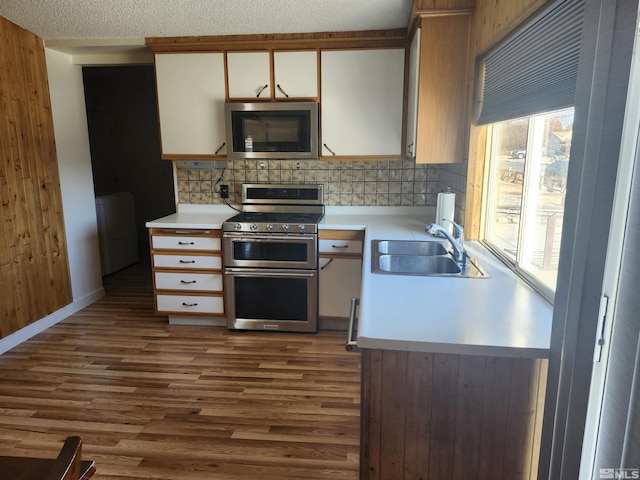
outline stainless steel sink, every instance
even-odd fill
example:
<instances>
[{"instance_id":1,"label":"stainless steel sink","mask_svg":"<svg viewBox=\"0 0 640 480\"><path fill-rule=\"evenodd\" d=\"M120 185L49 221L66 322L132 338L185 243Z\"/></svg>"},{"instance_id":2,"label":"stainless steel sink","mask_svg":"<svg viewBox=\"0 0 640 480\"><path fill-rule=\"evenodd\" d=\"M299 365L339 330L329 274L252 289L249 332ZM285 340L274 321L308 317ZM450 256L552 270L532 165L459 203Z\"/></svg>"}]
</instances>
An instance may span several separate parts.
<instances>
[{"instance_id":1,"label":"stainless steel sink","mask_svg":"<svg viewBox=\"0 0 640 480\"><path fill-rule=\"evenodd\" d=\"M489 277L479 265L475 259L467 254L463 264L458 264L447 250L447 245L437 241L373 240L372 241L372 262L371 267L372 273L381 274L398 275L438 276L447 277L470 278L485 278Z\"/></svg>"},{"instance_id":2,"label":"stainless steel sink","mask_svg":"<svg viewBox=\"0 0 640 480\"><path fill-rule=\"evenodd\" d=\"M402 274L419 274L426 275L449 274L461 274L461 267L451 258L447 256L421 255L380 255L378 261L379 270L386 272Z\"/></svg>"},{"instance_id":3,"label":"stainless steel sink","mask_svg":"<svg viewBox=\"0 0 640 480\"><path fill-rule=\"evenodd\" d=\"M393 240L374 240L372 245L374 249L381 254L418 255L425 255L429 256L434 255L447 255L447 250L444 244L436 241L415 241Z\"/></svg>"}]
</instances>

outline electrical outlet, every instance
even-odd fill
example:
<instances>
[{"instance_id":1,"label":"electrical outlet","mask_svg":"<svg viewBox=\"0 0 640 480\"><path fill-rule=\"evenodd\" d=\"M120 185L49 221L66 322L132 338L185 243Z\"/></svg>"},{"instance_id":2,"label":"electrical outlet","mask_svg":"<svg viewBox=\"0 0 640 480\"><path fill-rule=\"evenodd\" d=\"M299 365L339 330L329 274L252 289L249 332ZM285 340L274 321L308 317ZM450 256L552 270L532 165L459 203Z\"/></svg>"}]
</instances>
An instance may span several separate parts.
<instances>
[{"instance_id":1,"label":"electrical outlet","mask_svg":"<svg viewBox=\"0 0 640 480\"><path fill-rule=\"evenodd\" d=\"M220 185L220 190L221 198L225 199L229 198L229 187L230 186L222 184L224 185Z\"/></svg>"}]
</instances>

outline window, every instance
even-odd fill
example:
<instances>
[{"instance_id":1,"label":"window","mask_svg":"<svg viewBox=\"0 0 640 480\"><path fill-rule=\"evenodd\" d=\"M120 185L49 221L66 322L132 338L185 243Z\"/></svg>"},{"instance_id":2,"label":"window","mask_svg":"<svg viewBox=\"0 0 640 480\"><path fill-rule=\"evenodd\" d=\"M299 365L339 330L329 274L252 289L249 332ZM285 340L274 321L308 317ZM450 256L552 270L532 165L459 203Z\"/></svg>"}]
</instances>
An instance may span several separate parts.
<instances>
[{"instance_id":1,"label":"window","mask_svg":"<svg viewBox=\"0 0 640 480\"><path fill-rule=\"evenodd\" d=\"M544 294L551 300L555 291L567 176L573 123L573 107L553 112L491 124L488 129L489 134L484 213L484 242L497 254L517 271L530 280Z\"/></svg>"}]
</instances>

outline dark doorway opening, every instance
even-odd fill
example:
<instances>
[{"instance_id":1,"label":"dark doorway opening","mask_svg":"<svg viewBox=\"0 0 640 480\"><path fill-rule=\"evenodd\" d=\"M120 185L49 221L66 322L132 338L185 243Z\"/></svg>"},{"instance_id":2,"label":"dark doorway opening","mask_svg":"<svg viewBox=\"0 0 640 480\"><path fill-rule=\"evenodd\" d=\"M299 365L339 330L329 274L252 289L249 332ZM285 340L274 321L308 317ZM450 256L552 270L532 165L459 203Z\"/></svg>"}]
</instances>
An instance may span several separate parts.
<instances>
[{"instance_id":1,"label":"dark doorway opening","mask_svg":"<svg viewBox=\"0 0 640 480\"><path fill-rule=\"evenodd\" d=\"M111 194L126 192L132 195L135 214L135 233L141 258L148 258L148 235L145 226L146 222L175 212L175 201L172 163L161 159L160 140L154 67L150 65L136 66L111 66L83 67L83 75L94 185L99 204Z\"/></svg>"}]
</instances>

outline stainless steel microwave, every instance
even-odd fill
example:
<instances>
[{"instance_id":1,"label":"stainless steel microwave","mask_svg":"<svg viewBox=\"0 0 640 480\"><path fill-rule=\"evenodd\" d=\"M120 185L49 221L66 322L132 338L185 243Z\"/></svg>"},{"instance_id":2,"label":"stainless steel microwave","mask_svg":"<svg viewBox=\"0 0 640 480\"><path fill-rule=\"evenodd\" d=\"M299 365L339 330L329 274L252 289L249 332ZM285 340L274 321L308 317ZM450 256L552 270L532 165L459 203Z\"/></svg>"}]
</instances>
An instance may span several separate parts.
<instances>
[{"instance_id":1,"label":"stainless steel microwave","mask_svg":"<svg viewBox=\"0 0 640 480\"><path fill-rule=\"evenodd\" d=\"M318 103L312 102L254 102L252 103L229 103L225 104L227 157L231 159L318 159Z\"/></svg>"}]
</instances>

